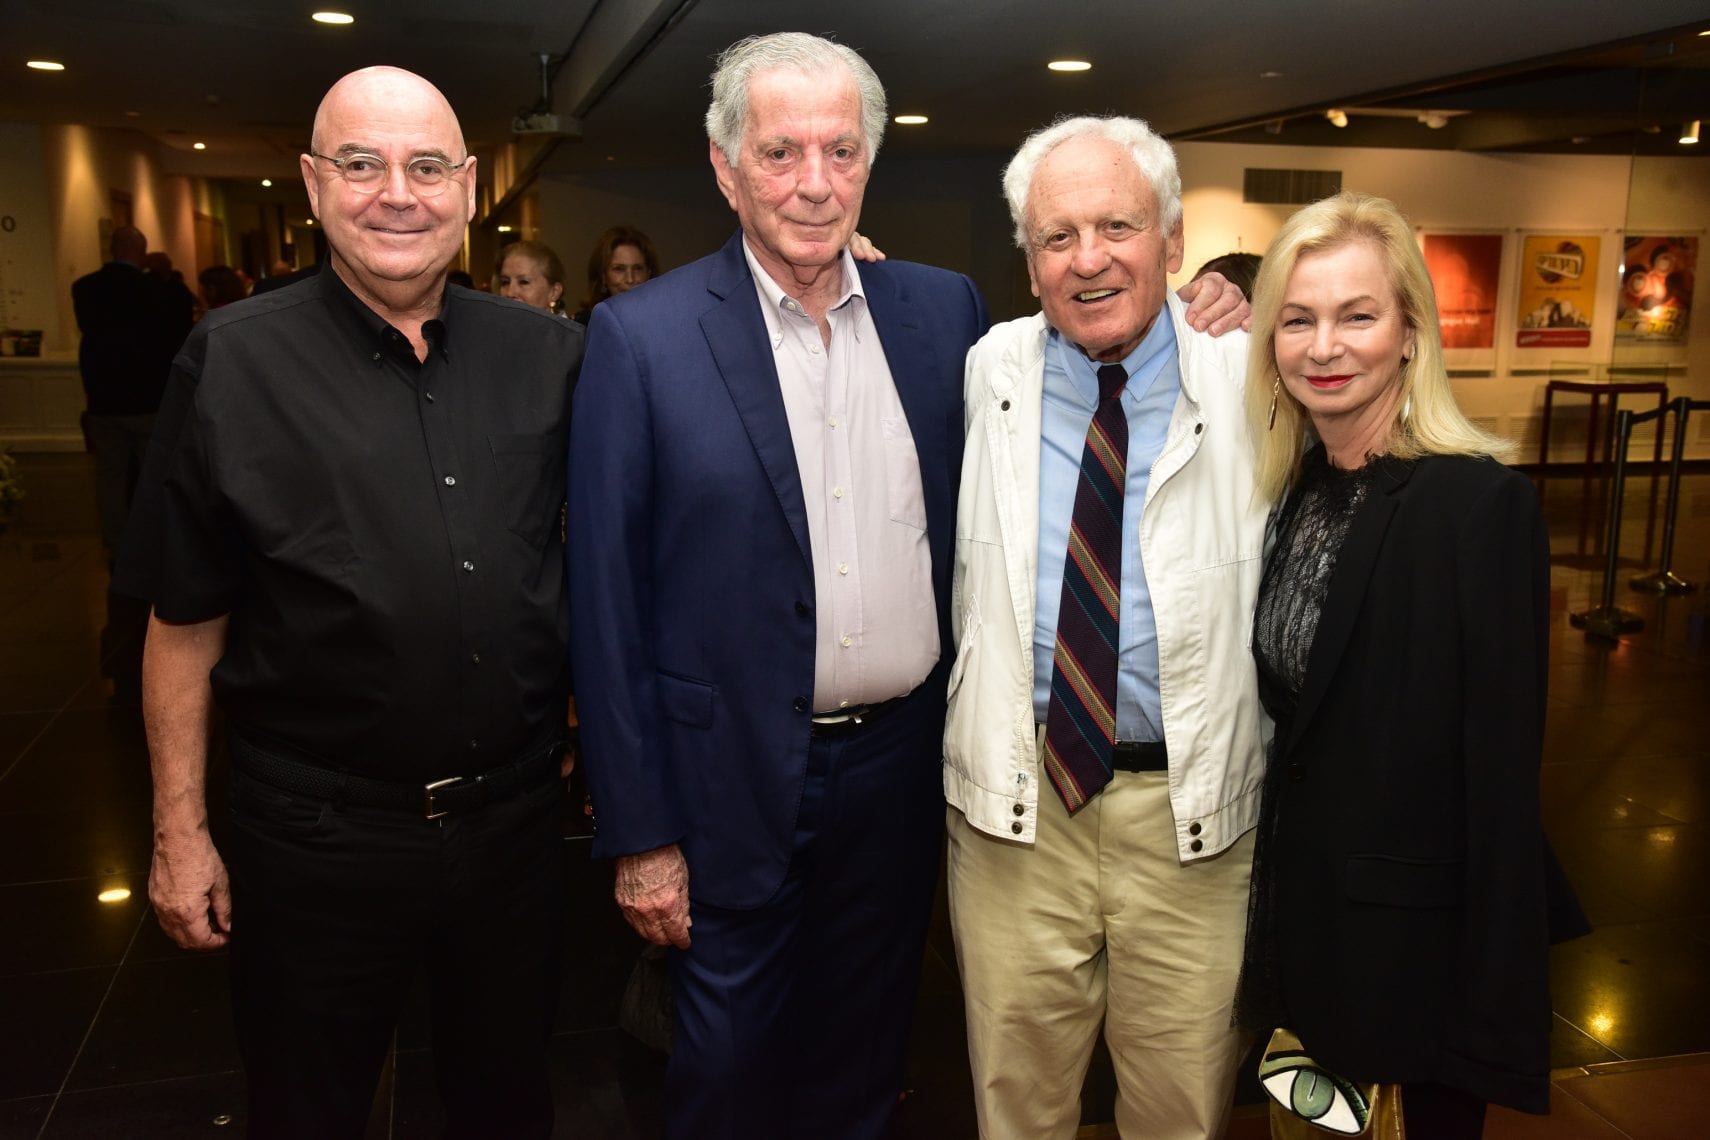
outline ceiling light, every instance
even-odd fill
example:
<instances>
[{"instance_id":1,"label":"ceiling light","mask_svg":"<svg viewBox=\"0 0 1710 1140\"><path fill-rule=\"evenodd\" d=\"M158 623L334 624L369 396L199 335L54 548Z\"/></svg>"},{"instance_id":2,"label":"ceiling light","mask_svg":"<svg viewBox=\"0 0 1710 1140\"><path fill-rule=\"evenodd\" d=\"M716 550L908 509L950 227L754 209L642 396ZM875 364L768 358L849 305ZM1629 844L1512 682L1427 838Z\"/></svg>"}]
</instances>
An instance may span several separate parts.
<instances>
[{"instance_id":1,"label":"ceiling light","mask_svg":"<svg viewBox=\"0 0 1710 1140\"><path fill-rule=\"evenodd\" d=\"M141 112L134 110L125 110L123 113L125 117L134 118L141 117Z\"/></svg>"},{"instance_id":2,"label":"ceiling light","mask_svg":"<svg viewBox=\"0 0 1710 1140\"><path fill-rule=\"evenodd\" d=\"M319 11L312 14L311 19L316 22L328 25L350 25L354 23L354 17L347 13L335 11Z\"/></svg>"},{"instance_id":3,"label":"ceiling light","mask_svg":"<svg viewBox=\"0 0 1710 1140\"><path fill-rule=\"evenodd\" d=\"M126 901L131 898L132 893L128 888L109 888L98 893L97 898L99 902L106 904L114 904Z\"/></svg>"},{"instance_id":4,"label":"ceiling light","mask_svg":"<svg viewBox=\"0 0 1710 1140\"><path fill-rule=\"evenodd\" d=\"M48 60L29 60L26 65L28 68L43 71L52 71L56 72L65 70L64 64L56 61Z\"/></svg>"},{"instance_id":5,"label":"ceiling light","mask_svg":"<svg viewBox=\"0 0 1710 1140\"><path fill-rule=\"evenodd\" d=\"M1283 73L1275 70L1267 70L1259 73L1259 78L1264 79L1274 79L1282 77Z\"/></svg>"},{"instance_id":6,"label":"ceiling light","mask_svg":"<svg viewBox=\"0 0 1710 1140\"><path fill-rule=\"evenodd\" d=\"M316 223L314 218L310 217L305 219L303 224L307 226L314 226Z\"/></svg>"},{"instance_id":7,"label":"ceiling light","mask_svg":"<svg viewBox=\"0 0 1710 1140\"><path fill-rule=\"evenodd\" d=\"M1429 111L1420 113L1417 117L1419 122L1434 130L1442 129L1449 122L1449 117L1441 112Z\"/></svg>"},{"instance_id":8,"label":"ceiling light","mask_svg":"<svg viewBox=\"0 0 1710 1140\"><path fill-rule=\"evenodd\" d=\"M914 114L903 114L895 117L893 121L899 125L923 125L929 122L928 117L924 115Z\"/></svg>"},{"instance_id":9,"label":"ceiling light","mask_svg":"<svg viewBox=\"0 0 1710 1140\"><path fill-rule=\"evenodd\" d=\"M1683 125L1679 140L1680 144L1695 144L1699 143L1700 127L1700 120L1692 120Z\"/></svg>"},{"instance_id":10,"label":"ceiling light","mask_svg":"<svg viewBox=\"0 0 1710 1140\"><path fill-rule=\"evenodd\" d=\"M1348 116L1344 110L1337 108L1333 108L1325 111L1325 118L1334 126L1338 128L1346 128L1348 124Z\"/></svg>"},{"instance_id":11,"label":"ceiling light","mask_svg":"<svg viewBox=\"0 0 1710 1140\"><path fill-rule=\"evenodd\" d=\"M502 224L496 227L498 233L508 233L513 232L513 226L506 224Z\"/></svg>"},{"instance_id":12,"label":"ceiling light","mask_svg":"<svg viewBox=\"0 0 1710 1140\"><path fill-rule=\"evenodd\" d=\"M274 185L270 178L263 178L259 184L264 188L270 188Z\"/></svg>"},{"instance_id":13,"label":"ceiling light","mask_svg":"<svg viewBox=\"0 0 1710 1140\"><path fill-rule=\"evenodd\" d=\"M1049 70L1060 72L1084 72L1090 70L1092 66L1091 62L1079 60L1054 60L1047 64Z\"/></svg>"},{"instance_id":14,"label":"ceiling light","mask_svg":"<svg viewBox=\"0 0 1710 1140\"><path fill-rule=\"evenodd\" d=\"M192 144L192 149L199 151L207 149L206 142L197 141Z\"/></svg>"},{"instance_id":15,"label":"ceiling light","mask_svg":"<svg viewBox=\"0 0 1710 1140\"><path fill-rule=\"evenodd\" d=\"M1284 120L1280 119L1276 119L1265 123L1263 128L1266 133L1274 136L1281 134L1284 128Z\"/></svg>"}]
</instances>

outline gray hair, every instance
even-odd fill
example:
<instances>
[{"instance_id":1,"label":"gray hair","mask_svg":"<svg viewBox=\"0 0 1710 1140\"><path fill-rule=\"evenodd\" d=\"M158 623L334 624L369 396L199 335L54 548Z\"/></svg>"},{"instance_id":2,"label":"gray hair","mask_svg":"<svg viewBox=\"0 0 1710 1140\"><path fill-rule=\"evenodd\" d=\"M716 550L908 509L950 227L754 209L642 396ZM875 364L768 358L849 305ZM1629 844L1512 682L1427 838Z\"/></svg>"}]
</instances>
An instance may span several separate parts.
<instances>
[{"instance_id":1,"label":"gray hair","mask_svg":"<svg viewBox=\"0 0 1710 1140\"><path fill-rule=\"evenodd\" d=\"M718 56L712 80L712 101L704 118L708 137L734 167L739 164L743 132L747 116L750 84L755 75L788 68L813 77L840 66L847 68L858 87L861 109L861 127L869 164L875 161L885 132L887 105L883 87L870 65L852 48L806 33L786 32L745 38L726 49Z\"/></svg>"},{"instance_id":2,"label":"gray hair","mask_svg":"<svg viewBox=\"0 0 1710 1140\"><path fill-rule=\"evenodd\" d=\"M1038 166L1060 144L1083 137L1099 137L1121 146L1129 153L1154 192L1164 233L1172 232L1181 221L1181 181L1173 149L1142 120L1136 118L1085 116L1063 119L1028 136L1003 172L1003 185L1012 218L1016 245L1024 251L1031 249L1026 229L1026 205Z\"/></svg>"}]
</instances>

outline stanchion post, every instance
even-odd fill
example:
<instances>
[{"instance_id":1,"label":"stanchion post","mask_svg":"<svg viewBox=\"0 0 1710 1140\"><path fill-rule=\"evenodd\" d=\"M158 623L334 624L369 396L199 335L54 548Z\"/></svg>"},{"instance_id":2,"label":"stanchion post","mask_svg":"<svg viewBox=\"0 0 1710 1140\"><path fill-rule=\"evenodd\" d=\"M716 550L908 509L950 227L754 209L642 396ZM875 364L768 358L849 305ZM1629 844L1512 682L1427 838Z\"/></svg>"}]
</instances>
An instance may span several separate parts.
<instances>
[{"instance_id":1,"label":"stanchion post","mask_svg":"<svg viewBox=\"0 0 1710 1140\"><path fill-rule=\"evenodd\" d=\"M1623 633L1634 632L1643 628L1644 621L1638 614L1614 606L1614 594L1624 490L1626 458L1632 430L1633 412L1622 408L1617 415L1617 446L1615 450L1606 535L1607 556L1601 604L1596 608L1570 615L1570 624L1585 631L1587 638L1615 640Z\"/></svg>"},{"instance_id":2,"label":"stanchion post","mask_svg":"<svg viewBox=\"0 0 1710 1140\"><path fill-rule=\"evenodd\" d=\"M1687 397L1677 397L1670 405L1675 417L1673 443L1666 500L1660 568L1654 573L1633 578L1629 585L1635 590L1665 595L1692 592L1697 585L1672 572L1672 562L1680 493L1683 457L1687 436L1687 425L1692 401Z\"/></svg>"}]
</instances>

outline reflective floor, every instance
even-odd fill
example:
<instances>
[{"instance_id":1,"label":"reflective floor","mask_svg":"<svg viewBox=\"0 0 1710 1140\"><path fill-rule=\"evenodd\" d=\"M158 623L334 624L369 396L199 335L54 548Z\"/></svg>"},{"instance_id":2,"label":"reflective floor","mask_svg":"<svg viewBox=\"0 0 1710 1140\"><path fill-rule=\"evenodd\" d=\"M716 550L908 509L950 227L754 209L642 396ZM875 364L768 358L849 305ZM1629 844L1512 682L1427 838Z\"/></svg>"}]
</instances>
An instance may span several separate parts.
<instances>
[{"instance_id":1,"label":"reflective floor","mask_svg":"<svg viewBox=\"0 0 1710 1140\"><path fill-rule=\"evenodd\" d=\"M224 957L180 953L159 933L145 900L149 845L148 781L137 706L127 687L103 675L127 651L120 638L104 644L106 568L95 532L91 466L84 455L20 455L29 495L0 545L0 1137L164 1137L241 1134L242 1086L228 1017ZM1557 948L1554 959L1556 1113L1548 1119L1493 1113L1490 1137L1696 1137L1710 1133L1710 751L1710 665L1704 592L1663 599L1629 590L1626 578L1658 567L1662 491L1642 476L1627 488L1616 604L1646 623L1616 643L1590 642L1568 619L1602 601L1604 485L1564 474L1541 482L1554 547L1551 687L1543 789L1550 838L1598 929L1589 937ZM639 947L609 902L609 870L588 860L578 817L567 813L564 856L575 887L566 920L572 949L553 1044L561 1136L623 1139L660 1135L662 1060L615 1027L617 1003ZM958 992L948 931L940 917L929 945L900 1134L924 1140L973 1136ZM438 1135L420 1003L403 1022L369 1132L377 1138ZM1691 580L1710 579L1710 474L1691 474L1685 483L1674 569ZM1085 1099L1085 1136L1112 1136L1108 1069L1095 1065ZM1263 1121L1245 1108L1231 1135L1263 1136Z\"/></svg>"}]
</instances>

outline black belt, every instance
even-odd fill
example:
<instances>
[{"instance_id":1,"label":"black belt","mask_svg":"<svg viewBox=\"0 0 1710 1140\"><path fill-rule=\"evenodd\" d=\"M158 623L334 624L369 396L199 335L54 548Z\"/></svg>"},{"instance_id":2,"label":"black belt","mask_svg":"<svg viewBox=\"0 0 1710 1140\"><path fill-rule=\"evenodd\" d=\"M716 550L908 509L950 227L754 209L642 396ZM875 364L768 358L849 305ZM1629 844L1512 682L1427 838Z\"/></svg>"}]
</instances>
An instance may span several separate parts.
<instances>
[{"instance_id":1,"label":"black belt","mask_svg":"<svg viewBox=\"0 0 1710 1140\"><path fill-rule=\"evenodd\" d=\"M232 755L236 767L256 779L280 790L356 806L390 808L421 812L425 819L437 819L454 812L467 812L557 779L564 745L559 739L518 759L480 773L415 784L381 780L311 762L279 755L277 746L267 751L232 733Z\"/></svg>"},{"instance_id":2,"label":"black belt","mask_svg":"<svg viewBox=\"0 0 1710 1140\"><path fill-rule=\"evenodd\" d=\"M1132 772L1165 771L1169 765L1165 741L1144 742L1118 742L1113 746L1112 765L1114 770Z\"/></svg>"},{"instance_id":3,"label":"black belt","mask_svg":"<svg viewBox=\"0 0 1710 1140\"><path fill-rule=\"evenodd\" d=\"M859 731L877 718L899 707L907 697L897 697L880 703L852 706L814 714L811 720L810 735L817 737L825 737L845 735Z\"/></svg>"}]
</instances>

